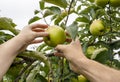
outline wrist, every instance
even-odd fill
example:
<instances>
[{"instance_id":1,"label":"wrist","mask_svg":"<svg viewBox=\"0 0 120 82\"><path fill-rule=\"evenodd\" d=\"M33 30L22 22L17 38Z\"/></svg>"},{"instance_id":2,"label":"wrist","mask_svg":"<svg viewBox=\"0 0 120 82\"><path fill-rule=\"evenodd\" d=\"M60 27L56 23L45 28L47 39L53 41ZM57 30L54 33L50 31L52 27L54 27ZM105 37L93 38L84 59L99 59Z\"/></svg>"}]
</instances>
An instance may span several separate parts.
<instances>
[{"instance_id":1,"label":"wrist","mask_svg":"<svg viewBox=\"0 0 120 82\"><path fill-rule=\"evenodd\" d=\"M17 42L23 46L27 44L26 39L27 38L23 38L25 37L20 34L18 34L18 35L14 37Z\"/></svg>"},{"instance_id":2,"label":"wrist","mask_svg":"<svg viewBox=\"0 0 120 82\"><path fill-rule=\"evenodd\" d=\"M85 70L87 67L88 69L88 67L90 60L89 58L88 60L88 58L84 56L84 53L82 57L78 57L75 59L74 59L73 63L81 70Z\"/></svg>"}]
</instances>

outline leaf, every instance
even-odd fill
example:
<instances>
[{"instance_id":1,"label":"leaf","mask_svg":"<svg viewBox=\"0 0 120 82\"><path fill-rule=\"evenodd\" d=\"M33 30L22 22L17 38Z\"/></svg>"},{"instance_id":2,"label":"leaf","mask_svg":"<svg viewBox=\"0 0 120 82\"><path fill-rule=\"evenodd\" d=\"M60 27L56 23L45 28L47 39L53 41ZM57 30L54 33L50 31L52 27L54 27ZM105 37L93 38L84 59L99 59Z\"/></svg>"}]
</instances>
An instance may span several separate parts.
<instances>
[{"instance_id":1,"label":"leaf","mask_svg":"<svg viewBox=\"0 0 120 82\"><path fill-rule=\"evenodd\" d=\"M41 10L43 10L45 5L45 2L42 0L40 2L39 0L39 5Z\"/></svg>"},{"instance_id":2,"label":"leaf","mask_svg":"<svg viewBox=\"0 0 120 82\"><path fill-rule=\"evenodd\" d=\"M112 55L110 50L109 50L105 48L101 48L95 51L93 57L92 55L92 59L94 59L94 60L99 62L103 64L107 64L106 63L108 60L111 61L111 55ZM95 54L97 54L96 56L95 58Z\"/></svg>"},{"instance_id":3,"label":"leaf","mask_svg":"<svg viewBox=\"0 0 120 82\"><path fill-rule=\"evenodd\" d=\"M68 32L73 40L75 40L76 36L77 36L78 28L77 23L75 22L73 22L70 26L66 27L67 32Z\"/></svg>"},{"instance_id":4,"label":"leaf","mask_svg":"<svg viewBox=\"0 0 120 82\"><path fill-rule=\"evenodd\" d=\"M43 17L45 17L49 16L53 14L53 12L48 9L46 10L45 11Z\"/></svg>"},{"instance_id":5,"label":"leaf","mask_svg":"<svg viewBox=\"0 0 120 82\"><path fill-rule=\"evenodd\" d=\"M120 49L120 40L115 40L117 41L113 41L111 44L110 42L110 46L114 49Z\"/></svg>"},{"instance_id":6,"label":"leaf","mask_svg":"<svg viewBox=\"0 0 120 82\"><path fill-rule=\"evenodd\" d=\"M34 13L35 15L39 13L40 11L39 10L35 10Z\"/></svg>"},{"instance_id":7,"label":"leaf","mask_svg":"<svg viewBox=\"0 0 120 82\"><path fill-rule=\"evenodd\" d=\"M48 82L45 77L44 77L38 73L35 77L35 78L33 82Z\"/></svg>"},{"instance_id":8,"label":"leaf","mask_svg":"<svg viewBox=\"0 0 120 82\"><path fill-rule=\"evenodd\" d=\"M9 40L10 39L14 37L13 35L7 34L3 32L0 32L0 44Z\"/></svg>"},{"instance_id":9,"label":"leaf","mask_svg":"<svg viewBox=\"0 0 120 82\"><path fill-rule=\"evenodd\" d=\"M34 16L36 17L31 18L28 23L29 24L30 24L41 19L42 18L37 17L39 16Z\"/></svg>"},{"instance_id":10,"label":"leaf","mask_svg":"<svg viewBox=\"0 0 120 82\"><path fill-rule=\"evenodd\" d=\"M54 6L47 8L55 14L60 14L61 12L60 8L55 6Z\"/></svg>"},{"instance_id":11,"label":"leaf","mask_svg":"<svg viewBox=\"0 0 120 82\"><path fill-rule=\"evenodd\" d=\"M45 55L37 51L25 51L21 53L20 52L19 56L28 57L32 58L37 59L45 64L45 66L43 67L47 68L46 71L46 75L49 71L49 68L50 66L46 56L43 56Z\"/></svg>"},{"instance_id":12,"label":"leaf","mask_svg":"<svg viewBox=\"0 0 120 82\"><path fill-rule=\"evenodd\" d=\"M22 63L20 64L19 64L11 66L7 73L7 74L12 76L13 78L14 76L14 80L19 74L19 73L23 67L24 67Z\"/></svg>"},{"instance_id":13,"label":"leaf","mask_svg":"<svg viewBox=\"0 0 120 82\"><path fill-rule=\"evenodd\" d=\"M79 17L75 20L79 22L89 23L91 21L89 19L83 16L84 17Z\"/></svg>"},{"instance_id":14,"label":"leaf","mask_svg":"<svg viewBox=\"0 0 120 82\"><path fill-rule=\"evenodd\" d=\"M107 51L109 49L105 48L99 48L101 49L97 49L94 51L92 56L91 59L95 59L97 55L104 51Z\"/></svg>"},{"instance_id":15,"label":"leaf","mask_svg":"<svg viewBox=\"0 0 120 82\"><path fill-rule=\"evenodd\" d=\"M59 6L63 8L66 8L67 6L67 1L65 0L56 0L58 1L54 0L44 0L45 2L53 4Z\"/></svg>"},{"instance_id":16,"label":"leaf","mask_svg":"<svg viewBox=\"0 0 120 82\"><path fill-rule=\"evenodd\" d=\"M15 34L16 36L18 33L18 32L14 27L16 26L12 21L10 18L2 17L0 17L0 30L8 30Z\"/></svg>"},{"instance_id":17,"label":"leaf","mask_svg":"<svg viewBox=\"0 0 120 82\"><path fill-rule=\"evenodd\" d=\"M41 52L42 49L47 46L45 43L42 43L41 45L37 47L36 51Z\"/></svg>"}]
</instances>

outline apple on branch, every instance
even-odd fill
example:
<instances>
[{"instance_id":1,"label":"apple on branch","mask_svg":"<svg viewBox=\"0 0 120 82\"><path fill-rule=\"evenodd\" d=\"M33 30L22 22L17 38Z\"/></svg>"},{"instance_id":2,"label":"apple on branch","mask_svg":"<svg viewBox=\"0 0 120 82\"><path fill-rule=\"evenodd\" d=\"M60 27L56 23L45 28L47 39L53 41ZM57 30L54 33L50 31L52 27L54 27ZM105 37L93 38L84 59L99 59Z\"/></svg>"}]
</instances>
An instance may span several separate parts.
<instances>
[{"instance_id":1,"label":"apple on branch","mask_svg":"<svg viewBox=\"0 0 120 82\"><path fill-rule=\"evenodd\" d=\"M94 20L90 26L89 30L90 28L90 33L95 36L102 36L103 35L105 31L105 27L104 26L103 21L99 20Z\"/></svg>"},{"instance_id":2,"label":"apple on branch","mask_svg":"<svg viewBox=\"0 0 120 82\"><path fill-rule=\"evenodd\" d=\"M120 7L120 0L110 0L110 5L114 7Z\"/></svg>"},{"instance_id":3,"label":"apple on branch","mask_svg":"<svg viewBox=\"0 0 120 82\"><path fill-rule=\"evenodd\" d=\"M64 30L65 29L63 29L60 27L55 25L53 26L49 26L46 31L47 32L49 33L49 36L44 37L44 42L49 46L54 47L58 45L59 44L63 44L66 40L66 34Z\"/></svg>"},{"instance_id":4,"label":"apple on branch","mask_svg":"<svg viewBox=\"0 0 120 82\"><path fill-rule=\"evenodd\" d=\"M95 0L95 4L101 7L105 7L109 2L109 0Z\"/></svg>"}]
</instances>

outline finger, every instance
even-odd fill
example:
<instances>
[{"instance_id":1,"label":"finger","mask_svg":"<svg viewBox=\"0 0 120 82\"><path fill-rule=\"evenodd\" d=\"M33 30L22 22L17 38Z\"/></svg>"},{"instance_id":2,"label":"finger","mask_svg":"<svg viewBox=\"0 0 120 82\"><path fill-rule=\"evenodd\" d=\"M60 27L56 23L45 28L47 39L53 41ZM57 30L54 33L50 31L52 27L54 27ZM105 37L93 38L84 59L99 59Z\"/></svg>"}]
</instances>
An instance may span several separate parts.
<instances>
[{"instance_id":1,"label":"finger","mask_svg":"<svg viewBox=\"0 0 120 82\"><path fill-rule=\"evenodd\" d=\"M72 40L71 44L80 44L79 38L74 39L76 40Z\"/></svg>"},{"instance_id":2,"label":"finger","mask_svg":"<svg viewBox=\"0 0 120 82\"><path fill-rule=\"evenodd\" d=\"M41 37L48 36L50 34L47 32L35 32L36 36L37 37Z\"/></svg>"},{"instance_id":3,"label":"finger","mask_svg":"<svg viewBox=\"0 0 120 82\"><path fill-rule=\"evenodd\" d=\"M66 42L72 42L72 39L70 38L66 38Z\"/></svg>"},{"instance_id":4,"label":"finger","mask_svg":"<svg viewBox=\"0 0 120 82\"><path fill-rule=\"evenodd\" d=\"M31 30L33 31L38 32L42 32L46 31L42 28L35 28L33 29Z\"/></svg>"},{"instance_id":5,"label":"finger","mask_svg":"<svg viewBox=\"0 0 120 82\"><path fill-rule=\"evenodd\" d=\"M70 36L68 32L64 32L66 33L66 36Z\"/></svg>"},{"instance_id":6,"label":"finger","mask_svg":"<svg viewBox=\"0 0 120 82\"><path fill-rule=\"evenodd\" d=\"M55 56L64 57L63 53L59 52L55 51L57 52L54 52L54 54Z\"/></svg>"},{"instance_id":7,"label":"finger","mask_svg":"<svg viewBox=\"0 0 120 82\"><path fill-rule=\"evenodd\" d=\"M37 39L39 40L34 40L29 44L34 44L43 42L43 39Z\"/></svg>"},{"instance_id":8,"label":"finger","mask_svg":"<svg viewBox=\"0 0 120 82\"><path fill-rule=\"evenodd\" d=\"M34 29L35 28L44 28L44 29L48 27L48 25L42 24L32 24L31 23L30 28Z\"/></svg>"},{"instance_id":9,"label":"finger","mask_svg":"<svg viewBox=\"0 0 120 82\"><path fill-rule=\"evenodd\" d=\"M66 45L57 45L55 48L55 50L63 53L66 48Z\"/></svg>"}]
</instances>

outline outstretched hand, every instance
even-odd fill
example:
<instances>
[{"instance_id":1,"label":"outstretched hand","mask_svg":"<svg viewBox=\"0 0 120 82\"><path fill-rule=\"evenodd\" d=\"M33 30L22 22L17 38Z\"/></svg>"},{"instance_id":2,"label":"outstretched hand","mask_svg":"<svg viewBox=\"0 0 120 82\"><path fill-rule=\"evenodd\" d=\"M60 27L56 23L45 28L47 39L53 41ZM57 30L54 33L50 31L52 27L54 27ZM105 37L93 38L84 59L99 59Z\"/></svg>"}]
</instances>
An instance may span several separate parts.
<instances>
[{"instance_id":1,"label":"outstretched hand","mask_svg":"<svg viewBox=\"0 0 120 82\"><path fill-rule=\"evenodd\" d=\"M18 35L20 39L21 37L22 41L23 39L26 44L31 43L38 43L42 41L42 39L37 39L36 41L36 38L47 36L49 35L46 31L45 33L45 29L49 26L42 24L30 24L32 25L25 26L19 34Z\"/></svg>"},{"instance_id":2,"label":"outstretched hand","mask_svg":"<svg viewBox=\"0 0 120 82\"><path fill-rule=\"evenodd\" d=\"M70 44L66 45L59 45L54 49L58 51L59 52L55 52L56 57L57 56L61 56L66 58L67 60L72 61L77 58L80 57L81 58L85 57L83 53L81 45L79 40L78 39L76 40L71 42ZM78 56L78 54L79 54L79 55Z\"/></svg>"},{"instance_id":3,"label":"outstretched hand","mask_svg":"<svg viewBox=\"0 0 120 82\"><path fill-rule=\"evenodd\" d=\"M81 45L79 39L75 39L77 40L71 42L70 44L66 45L58 45L55 49L57 50L55 51L59 51L54 53L57 57L58 56L65 57L69 62L70 69L77 73L79 73L79 69L77 65L76 67L76 62L75 61L80 59L81 60L85 58L86 58L84 54L83 53Z\"/></svg>"},{"instance_id":4,"label":"outstretched hand","mask_svg":"<svg viewBox=\"0 0 120 82\"><path fill-rule=\"evenodd\" d=\"M46 32L45 33L45 29L49 26L42 24L30 24L32 25L28 25L24 27L21 31L16 37L19 37L17 38L23 42L21 45L23 45L23 46L20 51L24 51L22 50L26 49L26 47L30 44L39 43L43 41L43 38L39 38L42 37L50 35Z\"/></svg>"}]
</instances>

